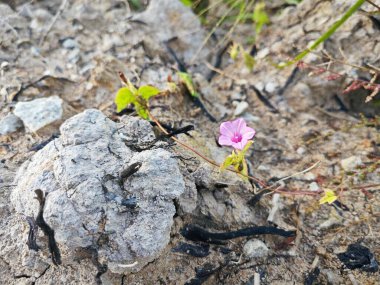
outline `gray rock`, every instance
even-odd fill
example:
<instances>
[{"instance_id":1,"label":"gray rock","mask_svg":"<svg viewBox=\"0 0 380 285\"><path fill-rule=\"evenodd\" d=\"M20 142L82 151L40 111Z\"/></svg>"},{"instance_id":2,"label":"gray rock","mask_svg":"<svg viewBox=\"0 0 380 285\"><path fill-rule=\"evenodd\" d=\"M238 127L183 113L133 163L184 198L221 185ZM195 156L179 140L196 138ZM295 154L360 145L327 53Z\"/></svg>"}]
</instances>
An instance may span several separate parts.
<instances>
[{"instance_id":1,"label":"gray rock","mask_svg":"<svg viewBox=\"0 0 380 285\"><path fill-rule=\"evenodd\" d=\"M62 44L63 47L67 49L73 49L79 47L78 42L73 39L69 38L65 40L64 40Z\"/></svg>"},{"instance_id":2,"label":"gray rock","mask_svg":"<svg viewBox=\"0 0 380 285\"><path fill-rule=\"evenodd\" d=\"M358 156L352 156L345 159L341 160L341 164L342 168L346 171L351 171L355 170L355 168L361 165L362 165L362 161L360 157Z\"/></svg>"},{"instance_id":3,"label":"gray rock","mask_svg":"<svg viewBox=\"0 0 380 285\"><path fill-rule=\"evenodd\" d=\"M238 116L242 114L248 109L249 105L247 102L243 101L239 102L236 105L234 113L234 116Z\"/></svg>"},{"instance_id":4,"label":"gray rock","mask_svg":"<svg viewBox=\"0 0 380 285\"><path fill-rule=\"evenodd\" d=\"M329 285L335 285L344 284L344 280L343 279L340 275L338 271L336 272L332 270L328 269L322 269L321 271L323 275L325 275L327 279Z\"/></svg>"},{"instance_id":5,"label":"gray rock","mask_svg":"<svg viewBox=\"0 0 380 285\"><path fill-rule=\"evenodd\" d=\"M309 184L309 187L310 191L317 191L321 190L318 184L319 183L313 182Z\"/></svg>"},{"instance_id":6,"label":"gray rock","mask_svg":"<svg viewBox=\"0 0 380 285\"><path fill-rule=\"evenodd\" d=\"M268 255L269 250L265 244L260 240L256 239L252 239L247 242L246 243L243 248L244 255L248 258L257 258L264 257Z\"/></svg>"},{"instance_id":7,"label":"gray rock","mask_svg":"<svg viewBox=\"0 0 380 285\"><path fill-rule=\"evenodd\" d=\"M23 126L23 125L22 121L18 117L11 113L6 116L0 121L0 135L4 135L9 134L15 132Z\"/></svg>"},{"instance_id":8,"label":"gray rock","mask_svg":"<svg viewBox=\"0 0 380 285\"><path fill-rule=\"evenodd\" d=\"M123 138L132 134L126 134L128 129L140 134L137 142L153 140L152 130L147 122L128 117L122 120L133 128L126 128L123 123L118 124L110 120L97 110L88 110L67 120L61 127L61 137L51 142L21 167L15 179L17 186L12 192L11 201L16 211L24 216L37 216L38 204L33 190L40 189L47 195L43 216L46 221L55 232L55 238L61 250L63 263L73 262L81 249L91 247L97 250L100 262L107 265L109 270L114 273L125 273L139 270L158 256L168 243L175 210L173 199L177 199L185 190L186 186L177 162L168 151L160 148L136 152L126 145ZM140 163L141 167L131 176L121 180L120 173L133 163ZM137 208L123 206L122 202L137 200Z\"/></svg>"},{"instance_id":9,"label":"gray rock","mask_svg":"<svg viewBox=\"0 0 380 285\"><path fill-rule=\"evenodd\" d=\"M268 93L272 93L278 88L278 84L275 82L269 82L265 85L265 89Z\"/></svg>"},{"instance_id":10,"label":"gray rock","mask_svg":"<svg viewBox=\"0 0 380 285\"><path fill-rule=\"evenodd\" d=\"M136 16L136 19L140 20L146 23L149 27L152 34L159 42L165 42L177 38L180 43L176 52L178 54L184 57L185 62L191 61L194 55L199 51L200 58L203 58L207 52L207 48L200 49L203 45L204 37L205 36L198 17L193 13L189 7L185 7L180 1L164 0L149 1L151 2L144 12Z\"/></svg>"},{"instance_id":11,"label":"gray rock","mask_svg":"<svg viewBox=\"0 0 380 285\"><path fill-rule=\"evenodd\" d=\"M24 124L30 131L35 132L44 127L48 125L61 119L62 118L63 110L62 103L64 102L57 96L52 96L50 97L37 99L27 102L18 102L15 107L13 113L17 116L22 120Z\"/></svg>"}]
</instances>

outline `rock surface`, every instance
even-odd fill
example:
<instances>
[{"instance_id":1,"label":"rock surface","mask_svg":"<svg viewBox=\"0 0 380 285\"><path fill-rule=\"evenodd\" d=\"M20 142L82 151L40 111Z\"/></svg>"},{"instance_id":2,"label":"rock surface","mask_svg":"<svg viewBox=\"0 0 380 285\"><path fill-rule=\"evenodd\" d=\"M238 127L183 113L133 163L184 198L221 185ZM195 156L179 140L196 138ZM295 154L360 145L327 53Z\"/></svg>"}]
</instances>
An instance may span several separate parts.
<instances>
[{"instance_id":1,"label":"rock surface","mask_svg":"<svg viewBox=\"0 0 380 285\"><path fill-rule=\"evenodd\" d=\"M46 194L46 201L43 216L48 225L55 231L55 238L61 250L63 263L73 261L81 250L91 248L97 251L99 261L113 273L124 273L138 270L158 256L168 243L175 209L172 201L185 192L185 184L176 161L169 152L161 148L135 152L125 145L123 137L127 137L140 128L139 136L141 140L151 139L153 134L152 129L138 127L144 122L135 122L135 128L112 122L99 111L90 109L67 120L61 127L61 137L51 142L22 166L16 177L17 186L11 194L11 200L17 213L27 216L36 217L39 208L34 190L40 189ZM122 171L134 163L141 165L137 172L128 177L123 178ZM137 205L130 205L137 201Z\"/></svg>"},{"instance_id":2,"label":"rock surface","mask_svg":"<svg viewBox=\"0 0 380 285\"><path fill-rule=\"evenodd\" d=\"M358 156L352 156L345 159L341 160L341 164L342 168L346 171L351 171L355 170L355 168L361 165L362 165L362 161L360 157Z\"/></svg>"},{"instance_id":3,"label":"rock surface","mask_svg":"<svg viewBox=\"0 0 380 285\"><path fill-rule=\"evenodd\" d=\"M12 133L16 131L22 127L23 125L22 121L16 116L10 113L6 116L0 121L0 135L4 135Z\"/></svg>"},{"instance_id":4,"label":"rock surface","mask_svg":"<svg viewBox=\"0 0 380 285\"><path fill-rule=\"evenodd\" d=\"M57 96L50 96L52 97L36 99L28 102L18 102L14 110L14 114L19 117L30 131L35 132L44 127L62 118L63 110L62 103L64 102Z\"/></svg>"},{"instance_id":5,"label":"rock surface","mask_svg":"<svg viewBox=\"0 0 380 285\"><path fill-rule=\"evenodd\" d=\"M255 258L264 257L268 255L269 250L265 244L260 240L256 239L251 239L253 240L250 240L245 244L243 249L244 253L247 258Z\"/></svg>"},{"instance_id":6,"label":"rock surface","mask_svg":"<svg viewBox=\"0 0 380 285\"><path fill-rule=\"evenodd\" d=\"M204 34L198 17L192 12L190 8L184 6L180 1L165 0L151 1L146 11L137 16L135 18L146 23L152 28L151 32L159 43L163 43L177 39L179 43L176 46L176 52L182 56L186 63L190 61L197 55L203 57L207 54L207 50L203 47L202 49L205 34Z\"/></svg>"}]
</instances>

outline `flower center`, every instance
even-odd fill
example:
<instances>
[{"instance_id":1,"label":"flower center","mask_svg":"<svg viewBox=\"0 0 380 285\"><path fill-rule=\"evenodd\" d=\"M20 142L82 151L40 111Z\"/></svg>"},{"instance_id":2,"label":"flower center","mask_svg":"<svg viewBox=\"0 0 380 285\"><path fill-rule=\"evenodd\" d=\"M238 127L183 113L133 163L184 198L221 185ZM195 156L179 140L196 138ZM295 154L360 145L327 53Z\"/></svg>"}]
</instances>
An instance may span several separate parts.
<instances>
[{"instance_id":1,"label":"flower center","mask_svg":"<svg viewBox=\"0 0 380 285\"><path fill-rule=\"evenodd\" d=\"M242 135L239 133L235 132L233 137L231 138L232 142L237 143L241 142L242 138Z\"/></svg>"}]
</instances>

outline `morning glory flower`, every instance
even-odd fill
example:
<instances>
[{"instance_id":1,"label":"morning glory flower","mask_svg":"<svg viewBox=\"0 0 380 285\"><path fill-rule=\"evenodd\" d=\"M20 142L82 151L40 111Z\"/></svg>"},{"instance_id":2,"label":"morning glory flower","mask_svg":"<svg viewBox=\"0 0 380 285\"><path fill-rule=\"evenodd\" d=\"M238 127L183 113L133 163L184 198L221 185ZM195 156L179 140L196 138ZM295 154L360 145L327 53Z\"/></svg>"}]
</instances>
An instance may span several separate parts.
<instances>
[{"instance_id":1,"label":"morning glory flower","mask_svg":"<svg viewBox=\"0 0 380 285\"><path fill-rule=\"evenodd\" d=\"M234 149L241 150L243 149L249 140L253 138L256 132L253 128L247 127L245 120L239 117L237 120L224 122L220 125L220 136L218 141L220 145L228 146L232 146Z\"/></svg>"}]
</instances>

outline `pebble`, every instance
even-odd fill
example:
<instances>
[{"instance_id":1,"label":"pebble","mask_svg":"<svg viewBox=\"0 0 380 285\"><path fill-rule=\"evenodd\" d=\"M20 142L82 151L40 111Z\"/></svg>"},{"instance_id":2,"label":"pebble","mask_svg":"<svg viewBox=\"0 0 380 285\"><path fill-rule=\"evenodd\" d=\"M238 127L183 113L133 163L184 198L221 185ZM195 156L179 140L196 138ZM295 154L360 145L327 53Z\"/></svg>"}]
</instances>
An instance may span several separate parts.
<instances>
[{"instance_id":1,"label":"pebble","mask_svg":"<svg viewBox=\"0 0 380 285\"><path fill-rule=\"evenodd\" d=\"M332 270L327 269L323 269L321 273L327 277L328 284L335 285L343 284L344 282L342 278L339 274L339 272L335 272Z\"/></svg>"},{"instance_id":2,"label":"pebble","mask_svg":"<svg viewBox=\"0 0 380 285\"><path fill-rule=\"evenodd\" d=\"M8 70L9 66L9 62L5 61L3 61L0 66L0 69L5 71Z\"/></svg>"},{"instance_id":3,"label":"pebble","mask_svg":"<svg viewBox=\"0 0 380 285\"><path fill-rule=\"evenodd\" d=\"M233 93L231 96L231 100L236 101L244 100L245 98L245 96L241 93Z\"/></svg>"},{"instance_id":4,"label":"pebble","mask_svg":"<svg viewBox=\"0 0 380 285\"><path fill-rule=\"evenodd\" d=\"M310 191L319 191L320 189L319 185L315 182L313 182L309 184L309 187Z\"/></svg>"},{"instance_id":5,"label":"pebble","mask_svg":"<svg viewBox=\"0 0 380 285\"><path fill-rule=\"evenodd\" d=\"M314 180L316 179L316 175L311 172L308 172L304 174L304 179L309 180Z\"/></svg>"},{"instance_id":6,"label":"pebble","mask_svg":"<svg viewBox=\"0 0 380 285\"><path fill-rule=\"evenodd\" d=\"M248 102L242 101L238 103L237 102L236 107L234 112L234 116L238 116L242 114L246 111L249 106Z\"/></svg>"},{"instance_id":7,"label":"pebble","mask_svg":"<svg viewBox=\"0 0 380 285\"><path fill-rule=\"evenodd\" d=\"M62 103L62 99L57 96L51 96L51 97L36 99L31 101L25 102L18 102L15 107L13 113L22 120L24 124L31 132L35 132L44 127L52 123L61 119L63 112Z\"/></svg>"},{"instance_id":8,"label":"pebble","mask_svg":"<svg viewBox=\"0 0 380 285\"><path fill-rule=\"evenodd\" d=\"M323 230L328 229L332 227L337 225L341 225L343 221L335 217L330 217L330 218L324 221L319 225L318 229Z\"/></svg>"},{"instance_id":9,"label":"pebble","mask_svg":"<svg viewBox=\"0 0 380 285\"><path fill-rule=\"evenodd\" d=\"M8 114L8 115L3 118L0 122L0 135L4 135L9 134L15 132L23 126L23 124L19 117L18 117L11 113Z\"/></svg>"},{"instance_id":10,"label":"pebble","mask_svg":"<svg viewBox=\"0 0 380 285\"><path fill-rule=\"evenodd\" d=\"M268 54L269 56L270 51L269 48L263 48L265 49L261 49L257 54L256 58L258 59L262 59L266 57Z\"/></svg>"},{"instance_id":11,"label":"pebble","mask_svg":"<svg viewBox=\"0 0 380 285\"><path fill-rule=\"evenodd\" d=\"M265 86L265 90L269 93L273 93L278 87L278 85L276 83L272 82L268 82Z\"/></svg>"},{"instance_id":12,"label":"pebble","mask_svg":"<svg viewBox=\"0 0 380 285\"><path fill-rule=\"evenodd\" d=\"M69 62L74 64L78 62L76 61L79 61L80 57L80 50L78 48L74 48L76 49L72 49L69 53L68 56L68 60Z\"/></svg>"},{"instance_id":13,"label":"pebble","mask_svg":"<svg viewBox=\"0 0 380 285\"><path fill-rule=\"evenodd\" d=\"M304 155L306 153L306 149L304 147L300 147L296 150L297 154L302 155Z\"/></svg>"},{"instance_id":14,"label":"pebble","mask_svg":"<svg viewBox=\"0 0 380 285\"><path fill-rule=\"evenodd\" d=\"M342 168L346 171L352 171L356 169L359 166L363 164L361 158L358 156L351 156L351 157L341 160L341 164Z\"/></svg>"},{"instance_id":15,"label":"pebble","mask_svg":"<svg viewBox=\"0 0 380 285\"><path fill-rule=\"evenodd\" d=\"M267 246L260 240L256 239L252 239L247 242L246 243L243 248L244 255L249 258L255 258L264 257L268 255L269 250Z\"/></svg>"},{"instance_id":16,"label":"pebble","mask_svg":"<svg viewBox=\"0 0 380 285\"><path fill-rule=\"evenodd\" d=\"M244 115L242 117L248 122L258 122L260 121L260 117L252 115L251 113L244 113Z\"/></svg>"},{"instance_id":17,"label":"pebble","mask_svg":"<svg viewBox=\"0 0 380 285\"><path fill-rule=\"evenodd\" d=\"M69 39L64 40L62 44L62 46L66 49L73 49L78 47L79 46L77 42L78 41L73 40L75 39L67 38Z\"/></svg>"}]
</instances>

